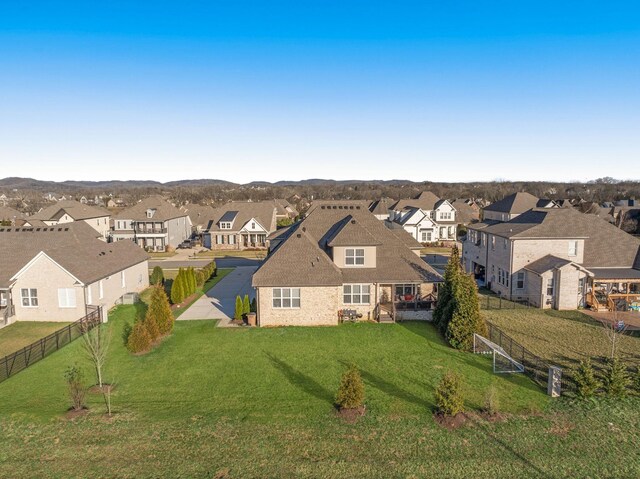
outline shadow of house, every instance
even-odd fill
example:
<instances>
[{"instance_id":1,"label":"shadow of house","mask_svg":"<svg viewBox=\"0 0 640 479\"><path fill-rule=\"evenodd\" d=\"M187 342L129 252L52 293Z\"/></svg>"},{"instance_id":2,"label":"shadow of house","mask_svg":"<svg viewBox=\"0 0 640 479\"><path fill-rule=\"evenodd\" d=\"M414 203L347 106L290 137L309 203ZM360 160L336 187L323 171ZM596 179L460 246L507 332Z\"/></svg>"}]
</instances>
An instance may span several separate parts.
<instances>
[{"instance_id":1,"label":"shadow of house","mask_svg":"<svg viewBox=\"0 0 640 479\"><path fill-rule=\"evenodd\" d=\"M309 376L297 370L282 360L269 353L264 353L276 369L281 372L283 376L287 379L290 384L306 393L333 406L334 404L334 397L333 393Z\"/></svg>"}]
</instances>

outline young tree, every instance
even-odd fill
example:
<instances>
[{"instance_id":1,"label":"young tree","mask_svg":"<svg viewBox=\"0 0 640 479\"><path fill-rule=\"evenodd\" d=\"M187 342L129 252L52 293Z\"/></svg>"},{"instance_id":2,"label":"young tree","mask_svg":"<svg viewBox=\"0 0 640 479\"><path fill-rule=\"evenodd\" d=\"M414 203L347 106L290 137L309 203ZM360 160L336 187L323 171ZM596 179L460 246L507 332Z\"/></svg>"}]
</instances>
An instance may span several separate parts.
<instances>
[{"instance_id":1,"label":"young tree","mask_svg":"<svg viewBox=\"0 0 640 479\"><path fill-rule=\"evenodd\" d=\"M616 358L610 359L604 382L604 388L607 395L616 398L621 398L627 395L627 388L631 382L627 369L623 362Z\"/></svg>"},{"instance_id":2,"label":"young tree","mask_svg":"<svg viewBox=\"0 0 640 479\"><path fill-rule=\"evenodd\" d=\"M484 410L488 415L493 416L499 412L500 406L497 394L495 387L492 384L487 391L485 395Z\"/></svg>"},{"instance_id":3,"label":"young tree","mask_svg":"<svg viewBox=\"0 0 640 479\"><path fill-rule=\"evenodd\" d=\"M243 312L244 310L243 306L243 302L239 294L236 298L235 307L234 319L237 320L241 320L243 316Z\"/></svg>"},{"instance_id":4,"label":"young tree","mask_svg":"<svg viewBox=\"0 0 640 479\"><path fill-rule=\"evenodd\" d=\"M474 332L482 336L487 336L487 327L485 322L480 313L479 303L476 283L472 276L461 272L452 288L452 296L449 304L452 315L448 322L445 336L450 345L457 349L470 350L473 345Z\"/></svg>"},{"instance_id":5,"label":"young tree","mask_svg":"<svg viewBox=\"0 0 640 479\"><path fill-rule=\"evenodd\" d=\"M250 313L251 311L251 304L248 295L244 295L243 302L243 314L245 315Z\"/></svg>"},{"instance_id":6,"label":"young tree","mask_svg":"<svg viewBox=\"0 0 640 479\"><path fill-rule=\"evenodd\" d=\"M196 273L196 284L198 288L202 288L205 283L205 275L204 271L200 269Z\"/></svg>"},{"instance_id":7,"label":"young tree","mask_svg":"<svg viewBox=\"0 0 640 479\"><path fill-rule=\"evenodd\" d=\"M83 341L83 351L86 359L91 363L95 373L97 384L102 391L103 385L103 376L104 366L107 360L111 339L111 330L104 325L98 324L92 327L88 324L82 324L81 328L84 334L82 335Z\"/></svg>"},{"instance_id":8,"label":"young tree","mask_svg":"<svg viewBox=\"0 0 640 479\"><path fill-rule=\"evenodd\" d=\"M151 286L152 285L164 284L164 274L162 268L159 266L155 266L153 270L150 279Z\"/></svg>"},{"instance_id":9,"label":"young tree","mask_svg":"<svg viewBox=\"0 0 640 479\"><path fill-rule=\"evenodd\" d=\"M73 410L78 411L84 409L85 405L84 403L86 394L86 388L83 384L83 374L80 368L76 365L67 368L64 374L65 379L67 383L67 387Z\"/></svg>"},{"instance_id":10,"label":"young tree","mask_svg":"<svg viewBox=\"0 0 640 479\"><path fill-rule=\"evenodd\" d=\"M135 322L127 343L127 348L133 353L142 353L148 351L151 345L152 340L150 336L144 321Z\"/></svg>"},{"instance_id":11,"label":"young tree","mask_svg":"<svg viewBox=\"0 0 640 479\"><path fill-rule=\"evenodd\" d=\"M459 413L464 411L464 398L462 392L460 377L456 374L449 371L442 378L435 391L435 403L437 412L445 416L454 416Z\"/></svg>"},{"instance_id":12,"label":"young tree","mask_svg":"<svg viewBox=\"0 0 640 479\"><path fill-rule=\"evenodd\" d=\"M364 404L364 385L358 368L352 364L342 376L335 400L336 406L340 409L354 409L362 407Z\"/></svg>"},{"instance_id":13,"label":"young tree","mask_svg":"<svg viewBox=\"0 0 640 479\"><path fill-rule=\"evenodd\" d=\"M257 301L255 296L251 302L250 308L250 312L256 313L257 311Z\"/></svg>"},{"instance_id":14,"label":"young tree","mask_svg":"<svg viewBox=\"0 0 640 479\"><path fill-rule=\"evenodd\" d=\"M195 293L196 289L196 280L195 273L193 267L189 267L186 271L186 274L188 286L188 291L189 291L188 295L191 295Z\"/></svg>"},{"instance_id":15,"label":"young tree","mask_svg":"<svg viewBox=\"0 0 640 479\"><path fill-rule=\"evenodd\" d=\"M576 385L576 393L579 398L589 398L594 396L600 387L600 383L596 377L590 358L580 362L579 366L575 372L574 377L574 381Z\"/></svg>"},{"instance_id":16,"label":"young tree","mask_svg":"<svg viewBox=\"0 0 640 479\"><path fill-rule=\"evenodd\" d=\"M453 298L453 293L459 278L462 273L458 247L454 246L445 270L444 278L444 282L439 284L437 301L433 316L434 323L439 329L442 334L446 333L447 327L452 314L452 307L451 303Z\"/></svg>"},{"instance_id":17,"label":"young tree","mask_svg":"<svg viewBox=\"0 0 640 479\"><path fill-rule=\"evenodd\" d=\"M604 320L601 321L604 333L610 345L610 358L613 359L616 355L617 349L619 345L624 339L627 327L618 322L617 317L617 311L614 310L614 318L612 321Z\"/></svg>"},{"instance_id":18,"label":"young tree","mask_svg":"<svg viewBox=\"0 0 640 479\"><path fill-rule=\"evenodd\" d=\"M165 335L171 333L174 323L174 317L170 307L169 301L163 288L159 286L155 286L150 297L150 302L146 312L145 321L150 321L153 319L157 325L158 329L160 335Z\"/></svg>"}]
</instances>

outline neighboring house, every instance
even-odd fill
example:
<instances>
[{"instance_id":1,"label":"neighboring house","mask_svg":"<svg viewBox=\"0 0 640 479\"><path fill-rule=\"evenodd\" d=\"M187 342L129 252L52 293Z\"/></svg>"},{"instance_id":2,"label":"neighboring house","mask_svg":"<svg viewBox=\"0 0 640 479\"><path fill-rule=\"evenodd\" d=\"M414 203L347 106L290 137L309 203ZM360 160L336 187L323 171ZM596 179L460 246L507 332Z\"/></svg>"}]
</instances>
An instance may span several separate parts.
<instances>
[{"instance_id":1,"label":"neighboring house","mask_svg":"<svg viewBox=\"0 0 640 479\"><path fill-rule=\"evenodd\" d=\"M270 254L253 276L252 285L257 290L258 324L262 326L307 325L338 325L341 313L352 311L360 315L363 320L430 319L436 295L435 285L442 280L441 276L419 257L421 245L401 229L389 229L368 211L367 205L323 202L315 207L306 217L279 234Z\"/></svg>"},{"instance_id":2,"label":"neighboring house","mask_svg":"<svg viewBox=\"0 0 640 479\"><path fill-rule=\"evenodd\" d=\"M12 208L5 206L0 206L0 226L20 226L23 224L26 217L24 214Z\"/></svg>"},{"instance_id":3,"label":"neighboring house","mask_svg":"<svg viewBox=\"0 0 640 479\"><path fill-rule=\"evenodd\" d=\"M80 203L74 200L60 200L54 204L43 209L29 217L29 223L33 220L39 220L48 226L52 226L69 223L76 221L82 221L86 223L99 233L105 241L109 238L110 220L111 213L105 209ZM31 226L36 226L35 221Z\"/></svg>"},{"instance_id":4,"label":"neighboring house","mask_svg":"<svg viewBox=\"0 0 640 479\"><path fill-rule=\"evenodd\" d=\"M297 217L299 213L295 208L288 200L284 199L275 199L273 201L276 208L276 221L289 220L293 221Z\"/></svg>"},{"instance_id":5,"label":"neighboring house","mask_svg":"<svg viewBox=\"0 0 640 479\"><path fill-rule=\"evenodd\" d=\"M396 203L396 200L388 197L384 197L380 199L372 202L369 206L369 210L378 220L384 221L389 219L389 210L391 209L392 205Z\"/></svg>"},{"instance_id":6,"label":"neighboring house","mask_svg":"<svg viewBox=\"0 0 640 479\"><path fill-rule=\"evenodd\" d=\"M469 226L467 238L463 245L462 261L467 272L474 273L478 281L505 298L528 303L540 308L571 309L588 306L597 309L640 309L640 240L594 216L581 213L572 208L534 208L507 222L495 222L487 221Z\"/></svg>"},{"instance_id":7,"label":"neighboring house","mask_svg":"<svg viewBox=\"0 0 640 479\"><path fill-rule=\"evenodd\" d=\"M193 233L197 235L202 235L208 224L215 214L215 209L208 205L188 204L180 207L180 210L186 213L190 219Z\"/></svg>"},{"instance_id":8,"label":"neighboring house","mask_svg":"<svg viewBox=\"0 0 640 479\"><path fill-rule=\"evenodd\" d=\"M525 192L517 192L491 204L483 208L483 212L482 216L483 220L496 221L509 221L515 218L519 215L536 207L549 208L558 206L552 200L542 199Z\"/></svg>"},{"instance_id":9,"label":"neighboring house","mask_svg":"<svg viewBox=\"0 0 640 479\"><path fill-rule=\"evenodd\" d=\"M460 224L467 225L476 222L480 221L480 208L476 204L476 203L470 200L460 199L452 201L452 205L455 209L457 213L457 218Z\"/></svg>"},{"instance_id":10,"label":"neighboring house","mask_svg":"<svg viewBox=\"0 0 640 479\"><path fill-rule=\"evenodd\" d=\"M95 231L81 221L69 224L36 228L12 228L0 227L0 260L2 264L0 271L0 323L5 325L16 321L74 321L84 316L91 306L103 306L109 308L117 304L125 293L139 292L148 287L148 255L129 242L114 244L99 240Z\"/></svg>"},{"instance_id":11,"label":"neighboring house","mask_svg":"<svg viewBox=\"0 0 640 479\"><path fill-rule=\"evenodd\" d=\"M161 252L174 248L192 235L192 225L187 213L179 209L160 196L153 196L142 200L133 206L118 213L114 218L113 230L111 234L112 241L131 240L147 251Z\"/></svg>"},{"instance_id":12,"label":"neighboring house","mask_svg":"<svg viewBox=\"0 0 640 479\"><path fill-rule=\"evenodd\" d=\"M402 228L420 243L429 243L442 241L449 242L457 240L457 227L460 222L457 217L457 211L449 201L439 198L431 192L427 191L412 199L399 200L390 206L388 219L386 223L389 228Z\"/></svg>"},{"instance_id":13,"label":"neighboring house","mask_svg":"<svg viewBox=\"0 0 640 479\"><path fill-rule=\"evenodd\" d=\"M250 248L268 248L269 244L267 237L277 229L276 213L277 209L273 201L265 201L261 202L231 202L214 209L203 235L203 246L212 249L227 249L240 250Z\"/></svg>"},{"instance_id":14,"label":"neighboring house","mask_svg":"<svg viewBox=\"0 0 640 479\"><path fill-rule=\"evenodd\" d=\"M574 207L579 211L586 214L594 215L610 223L615 224L617 219L614 216L614 206L610 204L607 206L602 206L595 202L583 202Z\"/></svg>"}]
</instances>

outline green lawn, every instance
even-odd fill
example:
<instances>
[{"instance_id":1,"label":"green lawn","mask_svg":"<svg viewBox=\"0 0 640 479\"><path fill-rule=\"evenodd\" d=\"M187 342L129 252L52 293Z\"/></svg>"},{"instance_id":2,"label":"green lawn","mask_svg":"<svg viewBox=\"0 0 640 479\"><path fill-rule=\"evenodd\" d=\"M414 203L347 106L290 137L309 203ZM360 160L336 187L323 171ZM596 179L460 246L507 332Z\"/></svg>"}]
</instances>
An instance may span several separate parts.
<instances>
[{"instance_id":1,"label":"green lawn","mask_svg":"<svg viewBox=\"0 0 640 479\"><path fill-rule=\"evenodd\" d=\"M608 357L610 352L610 345L601 324L579 311L564 311L533 309L524 309L508 310L483 310L482 313L486 319L505 332L532 352L560 366L571 368L576 366L578 361L587 357ZM620 355L630 364L640 364L640 337L625 336L619 346Z\"/></svg>"},{"instance_id":2,"label":"green lawn","mask_svg":"<svg viewBox=\"0 0 640 479\"><path fill-rule=\"evenodd\" d=\"M89 415L73 422L59 419L68 405L62 375L66 366L79 360L81 343L77 341L0 385L3 443L0 453L0 477L189 477L493 477L636 477L640 472L637 457L640 416L632 413L640 404L635 400L589 410L551 401L524 376L492 375L488 358L454 351L441 342L430 323L362 324L320 328L216 328L213 321L176 322L175 333L147 356L132 357L120 342L121 325L135 314L132 306L122 306L113 313L108 324L114 339L107 377L117 384L113 400L116 416L106 421L100 399L92 396ZM490 423L475 417L463 428L451 432L435 424L431 414L434 386L447 368L463 375L468 408L478 409L490 384L497 389L502 409L512 414L506 422ZM352 360L361 368L366 389L368 415L356 424L346 424L334 415L332 401L341 373Z\"/></svg>"},{"instance_id":3,"label":"green lawn","mask_svg":"<svg viewBox=\"0 0 640 479\"><path fill-rule=\"evenodd\" d=\"M61 329L69 323L65 322L17 322L0 329L0 357L3 357L16 351L54 332L59 329Z\"/></svg>"}]
</instances>

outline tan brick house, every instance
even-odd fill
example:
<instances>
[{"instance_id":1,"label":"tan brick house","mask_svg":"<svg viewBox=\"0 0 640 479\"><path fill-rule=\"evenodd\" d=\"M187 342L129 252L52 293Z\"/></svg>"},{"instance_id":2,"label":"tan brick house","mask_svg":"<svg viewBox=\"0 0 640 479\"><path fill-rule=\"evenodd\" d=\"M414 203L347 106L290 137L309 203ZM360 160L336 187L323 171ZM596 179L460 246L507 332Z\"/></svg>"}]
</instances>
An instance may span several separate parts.
<instances>
[{"instance_id":1,"label":"tan brick house","mask_svg":"<svg viewBox=\"0 0 640 479\"><path fill-rule=\"evenodd\" d=\"M310 211L306 218L275 237L272 251L253 277L253 286L257 289L258 321L260 326L301 325L337 325L341 315L354 312L364 320L430 319L431 312L437 293L435 285L442 280L441 276L419 257L421 245L402 230L390 230L369 211L366 204L333 202L323 202Z\"/></svg>"},{"instance_id":2,"label":"tan brick house","mask_svg":"<svg viewBox=\"0 0 640 479\"><path fill-rule=\"evenodd\" d=\"M0 326L17 321L74 321L85 315L90 306L103 306L108 309L117 303L126 293L139 292L148 287L148 255L131 242L107 243L98 239L97 233L82 222L34 228L26 227L0 227Z\"/></svg>"},{"instance_id":3,"label":"tan brick house","mask_svg":"<svg viewBox=\"0 0 640 479\"><path fill-rule=\"evenodd\" d=\"M589 306L595 309L640 310L640 240L595 216L581 213L572 208L533 208L506 222L487 221L469 226L467 238L463 245L462 261L467 272L472 272L482 284L505 298L524 301L541 308L570 309Z\"/></svg>"}]
</instances>

